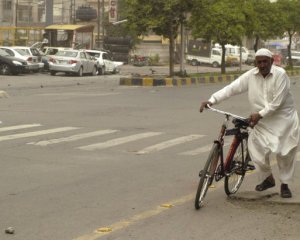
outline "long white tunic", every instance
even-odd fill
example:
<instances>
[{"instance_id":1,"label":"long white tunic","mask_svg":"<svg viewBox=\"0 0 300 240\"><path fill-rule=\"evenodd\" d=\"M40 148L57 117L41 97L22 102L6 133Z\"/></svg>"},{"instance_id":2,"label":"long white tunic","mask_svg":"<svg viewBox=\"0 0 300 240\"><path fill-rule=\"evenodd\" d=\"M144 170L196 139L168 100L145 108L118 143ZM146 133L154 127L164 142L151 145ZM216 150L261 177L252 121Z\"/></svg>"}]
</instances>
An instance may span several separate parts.
<instances>
[{"instance_id":1,"label":"long white tunic","mask_svg":"<svg viewBox=\"0 0 300 240\"><path fill-rule=\"evenodd\" d=\"M257 112L263 117L250 133L249 139L256 145L264 148L266 155L269 151L283 156L288 154L290 150L297 146L299 141L299 121L297 111L295 110L294 101L290 89L290 81L284 69L283 69L274 65L271 68L270 74L265 78L260 74L258 68L254 68L246 72L233 82L217 92L213 94L209 100L211 103L216 104L234 95L248 91L248 97L251 109L251 113ZM251 153L255 154L255 150L253 148Z\"/></svg>"}]
</instances>

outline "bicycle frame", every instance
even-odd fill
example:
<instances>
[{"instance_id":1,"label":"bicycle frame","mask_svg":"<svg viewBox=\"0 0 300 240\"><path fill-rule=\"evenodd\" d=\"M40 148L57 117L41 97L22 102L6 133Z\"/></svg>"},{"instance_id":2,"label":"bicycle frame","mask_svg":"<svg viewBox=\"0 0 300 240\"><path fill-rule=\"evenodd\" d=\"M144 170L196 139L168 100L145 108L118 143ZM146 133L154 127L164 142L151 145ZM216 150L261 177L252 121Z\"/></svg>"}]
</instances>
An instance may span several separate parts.
<instances>
[{"instance_id":1,"label":"bicycle frame","mask_svg":"<svg viewBox=\"0 0 300 240\"><path fill-rule=\"evenodd\" d=\"M214 143L218 144L219 148L220 165L219 167L221 168L218 172L216 163L214 167L213 165L210 173L215 175L215 180L218 181L222 179L225 175L229 175L232 171L230 166L233 158L240 143L241 145L242 143L242 160L244 161L245 158L243 149L244 151L243 139L247 137L246 135L239 131L240 132L234 132L235 129L233 129L232 133L227 132L228 126L229 117L232 117L243 121L247 121L247 119L233 114L231 113L222 111L208 106L208 109L212 111L220 113L225 115L225 119L221 127L219 135L217 140L214 141ZM234 135L234 137L231 143L230 147L226 156L225 161L224 160L224 153L223 149L224 145L224 137L229 135Z\"/></svg>"},{"instance_id":2,"label":"bicycle frame","mask_svg":"<svg viewBox=\"0 0 300 240\"><path fill-rule=\"evenodd\" d=\"M225 120L222 125L217 140L215 140L203 169L199 173L200 179L195 200L195 208L197 209L201 208L209 186L211 185L214 180L217 181L225 177L224 185L224 189L227 195L233 194L237 192L243 181L246 171L251 168L248 167L249 157L247 150L247 142L248 133L246 129L249 125L247 119L233 114L215 109L207 105L208 109L225 115ZM232 134L233 140L231 144L225 160L224 159L224 154L223 150L224 146L224 137ZM228 121L231 116L233 119L234 128L228 129Z\"/></svg>"}]
</instances>

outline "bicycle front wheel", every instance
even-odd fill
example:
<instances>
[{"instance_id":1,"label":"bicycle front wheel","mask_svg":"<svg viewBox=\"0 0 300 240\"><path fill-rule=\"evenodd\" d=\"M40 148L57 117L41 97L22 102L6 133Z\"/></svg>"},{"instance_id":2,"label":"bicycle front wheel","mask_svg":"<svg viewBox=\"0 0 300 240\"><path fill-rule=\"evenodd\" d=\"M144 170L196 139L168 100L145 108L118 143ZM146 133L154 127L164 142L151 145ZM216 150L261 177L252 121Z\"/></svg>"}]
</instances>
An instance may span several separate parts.
<instances>
[{"instance_id":1,"label":"bicycle front wheel","mask_svg":"<svg viewBox=\"0 0 300 240\"><path fill-rule=\"evenodd\" d=\"M214 177L214 173L219 159L220 150L219 152L219 145L215 142L211 150L204 168L200 173L200 179L195 199L195 208L198 209L202 207L203 206L203 202L207 192L208 188L212 183Z\"/></svg>"},{"instance_id":2,"label":"bicycle front wheel","mask_svg":"<svg viewBox=\"0 0 300 240\"><path fill-rule=\"evenodd\" d=\"M227 195L235 194L237 192L241 185L243 181L245 174L246 171L244 167L246 160L248 164L247 158L248 160L248 156L247 139L243 139L238 146L231 162L230 167L230 171L225 175L224 188Z\"/></svg>"}]
</instances>

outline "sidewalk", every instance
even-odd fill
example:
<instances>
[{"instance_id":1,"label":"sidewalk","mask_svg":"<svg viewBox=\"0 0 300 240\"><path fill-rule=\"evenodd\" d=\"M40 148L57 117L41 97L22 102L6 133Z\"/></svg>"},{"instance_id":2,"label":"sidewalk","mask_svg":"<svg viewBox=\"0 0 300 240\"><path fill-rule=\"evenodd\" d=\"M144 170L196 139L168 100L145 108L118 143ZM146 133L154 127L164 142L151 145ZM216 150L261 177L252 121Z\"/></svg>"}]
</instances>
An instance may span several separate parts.
<instances>
[{"instance_id":1,"label":"sidewalk","mask_svg":"<svg viewBox=\"0 0 300 240\"><path fill-rule=\"evenodd\" d=\"M275 162L272 166L273 173L276 183L275 187L266 190L262 192L258 192L254 190L255 186L258 184L257 179L257 175L255 171L250 173L245 176L244 181L241 187L238 192L230 197L233 200L256 201L264 201L265 203L282 204L296 204L300 205L300 159L298 154L297 162L296 165L296 169L293 183L289 185L289 187L292 193L292 198L281 198L280 193L280 186L281 184L278 178L278 170Z\"/></svg>"}]
</instances>

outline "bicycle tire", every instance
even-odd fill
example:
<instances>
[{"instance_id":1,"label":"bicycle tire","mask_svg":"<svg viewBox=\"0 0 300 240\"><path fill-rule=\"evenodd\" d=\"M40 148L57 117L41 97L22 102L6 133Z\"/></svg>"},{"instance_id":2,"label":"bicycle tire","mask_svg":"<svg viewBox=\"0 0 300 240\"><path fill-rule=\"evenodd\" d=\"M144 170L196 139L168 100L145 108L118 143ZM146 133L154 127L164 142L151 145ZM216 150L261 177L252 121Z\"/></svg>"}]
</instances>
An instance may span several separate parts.
<instances>
[{"instance_id":1,"label":"bicycle tire","mask_svg":"<svg viewBox=\"0 0 300 240\"><path fill-rule=\"evenodd\" d=\"M216 143L214 143L210 152L204 168L203 168L198 186L196 195L195 200L195 207L197 210L201 208L203 206L203 202L207 192L209 186L212 184L216 167L219 160L220 151L219 150L219 145Z\"/></svg>"},{"instance_id":2,"label":"bicycle tire","mask_svg":"<svg viewBox=\"0 0 300 240\"><path fill-rule=\"evenodd\" d=\"M228 196L236 193L239 189L244 179L244 178L246 171L246 166L248 165L249 159L247 140L248 139L243 139L241 143L239 144L233 157L230 165L230 169L229 173L225 175L224 184L224 189L226 193ZM243 157L244 155L244 160L242 159ZM244 152L242 155L242 151Z\"/></svg>"}]
</instances>

